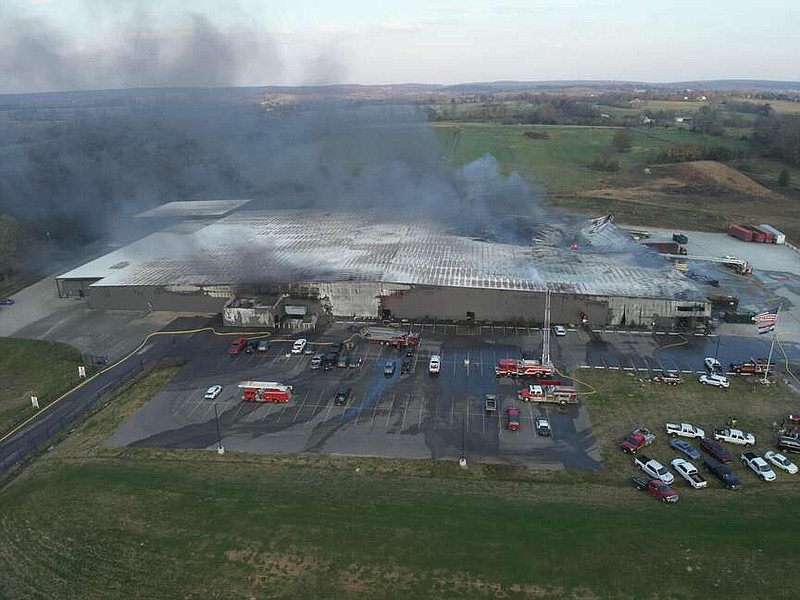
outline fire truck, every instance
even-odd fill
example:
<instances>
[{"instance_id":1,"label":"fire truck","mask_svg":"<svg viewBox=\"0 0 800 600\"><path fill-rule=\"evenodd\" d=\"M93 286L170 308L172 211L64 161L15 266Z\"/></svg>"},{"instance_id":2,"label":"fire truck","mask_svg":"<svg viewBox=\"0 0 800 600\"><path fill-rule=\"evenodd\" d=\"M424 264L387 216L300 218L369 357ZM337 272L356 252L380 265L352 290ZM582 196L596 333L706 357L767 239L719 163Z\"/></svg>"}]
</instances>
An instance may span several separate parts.
<instances>
[{"instance_id":1,"label":"fire truck","mask_svg":"<svg viewBox=\"0 0 800 600\"><path fill-rule=\"evenodd\" d=\"M242 397L243 401L282 403L286 403L290 401L292 396L292 386L274 382L244 381L237 386L242 390Z\"/></svg>"},{"instance_id":2,"label":"fire truck","mask_svg":"<svg viewBox=\"0 0 800 600\"><path fill-rule=\"evenodd\" d=\"M553 366L543 365L539 360L523 360L517 359L505 358L499 360L495 370L497 377L505 377L509 376L514 377L550 377L554 372Z\"/></svg>"},{"instance_id":3,"label":"fire truck","mask_svg":"<svg viewBox=\"0 0 800 600\"><path fill-rule=\"evenodd\" d=\"M532 398L533 401L563 404L578 404L578 397L577 390L574 386L558 385L554 385L552 386L546 386L544 396L540 398Z\"/></svg>"},{"instance_id":4,"label":"fire truck","mask_svg":"<svg viewBox=\"0 0 800 600\"><path fill-rule=\"evenodd\" d=\"M737 363L730 363L730 371L738 375L769 374L773 374L775 365L765 359L754 359L752 358L748 361Z\"/></svg>"},{"instance_id":5,"label":"fire truck","mask_svg":"<svg viewBox=\"0 0 800 600\"><path fill-rule=\"evenodd\" d=\"M408 331L387 327L366 327L361 334L363 338L372 343L391 346L397 348L409 346L414 347L419 346L420 340L419 334Z\"/></svg>"}]
</instances>

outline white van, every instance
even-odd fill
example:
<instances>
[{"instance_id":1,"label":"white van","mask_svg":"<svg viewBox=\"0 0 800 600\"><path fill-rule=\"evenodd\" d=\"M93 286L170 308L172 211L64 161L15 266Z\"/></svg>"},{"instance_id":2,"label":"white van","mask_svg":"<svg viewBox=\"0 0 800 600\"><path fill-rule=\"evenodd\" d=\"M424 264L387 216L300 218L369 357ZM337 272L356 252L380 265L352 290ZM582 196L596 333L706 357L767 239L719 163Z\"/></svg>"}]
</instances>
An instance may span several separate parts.
<instances>
[{"instance_id":1,"label":"white van","mask_svg":"<svg viewBox=\"0 0 800 600\"><path fill-rule=\"evenodd\" d=\"M437 374L440 372L441 364L441 357L438 355L432 355L430 359L429 366L429 374Z\"/></svg>"},{"instance_id":2,"label":"white van","mask_svg":"<svg viewBox=\"0 0 800 600\"><path fill-rule=\"evenodd\" d=\"M294 354L302 354L307 344L307 339L301 338L295 341L292 348L291 353Z\"/></svg>"}]
</instances>

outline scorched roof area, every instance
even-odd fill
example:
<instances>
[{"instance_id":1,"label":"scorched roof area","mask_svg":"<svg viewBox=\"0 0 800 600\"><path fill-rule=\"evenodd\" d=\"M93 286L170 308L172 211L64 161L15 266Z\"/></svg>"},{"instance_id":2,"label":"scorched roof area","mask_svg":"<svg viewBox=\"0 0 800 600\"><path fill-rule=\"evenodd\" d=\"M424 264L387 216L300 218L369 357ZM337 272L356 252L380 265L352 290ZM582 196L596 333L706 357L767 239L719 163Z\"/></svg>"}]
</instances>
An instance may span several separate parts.
<instances>
[{"instance_id":1,"label":"scorched roof area","mask_svg":"<svg viewBox=\"0 0 800 600\"><path fill-rule=\"evenodd\" d=\"M240 211L194 231L175 228L156 233L60 276L64 279L98 278L101 286L207 285L342 281L448 286L507 290L552 291L566 293L694 300L703 298L698 289L660 257L641 253L613 223L600 220L587 221L573 232L556 231L528 246L488 242L455 234L440 226L419 220L393 219L370 213L331 213L320 211Z\"/></svg>"}]
</instances>

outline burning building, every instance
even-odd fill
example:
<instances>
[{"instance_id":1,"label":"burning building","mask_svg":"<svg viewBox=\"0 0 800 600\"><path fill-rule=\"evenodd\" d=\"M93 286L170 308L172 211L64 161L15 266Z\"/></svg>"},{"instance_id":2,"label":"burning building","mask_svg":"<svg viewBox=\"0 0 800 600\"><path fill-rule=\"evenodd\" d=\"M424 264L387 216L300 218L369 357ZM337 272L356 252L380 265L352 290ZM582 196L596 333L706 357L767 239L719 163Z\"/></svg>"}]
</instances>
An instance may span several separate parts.
<instances>
[{"instance_id":1,"label":"burning building","mask_svg":"<svg viewBox=\"0 0 800 600\"><path fill-rule=\"evenodd\" d=\"M329 212L318 210L242 210L210 222L184 220L57 277L59 296L86 296L92 308L216 313L241 306L236 297L262 298L259 304L270 317L259 322L268 326L301 303L319 314L341 317L428 319L492 322L541 321L546 290L551 292L552 321L578 323L584 314L595 325L688 325L704 322L710 315L710 305L699 289L666 261L633 244L631 238L607 218L579 222L572 226L550 226L539 232L529 244L500 243L461 234L427 220L388 217L378 212Z\"/></svg>"}]
</instances>

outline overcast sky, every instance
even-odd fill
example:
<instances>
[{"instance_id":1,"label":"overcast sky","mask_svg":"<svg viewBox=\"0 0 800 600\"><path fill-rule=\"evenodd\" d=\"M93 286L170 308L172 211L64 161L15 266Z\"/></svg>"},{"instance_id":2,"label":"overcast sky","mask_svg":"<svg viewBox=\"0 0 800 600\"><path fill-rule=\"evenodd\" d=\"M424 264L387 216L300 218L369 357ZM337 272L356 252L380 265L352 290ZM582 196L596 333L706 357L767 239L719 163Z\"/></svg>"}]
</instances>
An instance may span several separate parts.
<instances>
[{"instance_id":1,"label":"overcast sky","mask_svg":"<svg viewBox=\"0 0 800 600\"><path fill-rule=\"evenodd\" d=\"M332 83L447 83L502 80L600 79L651 81L746 78L800 81L800 37L795 29L800 19L800 0L672 0L665 2L622 0L533 0L514 2L411 0L390 3L377 0L170 0L148 1L102 0L0 0L0 92L12 92L163 85L238 85Z\"/></svg>"}]
</instances>

